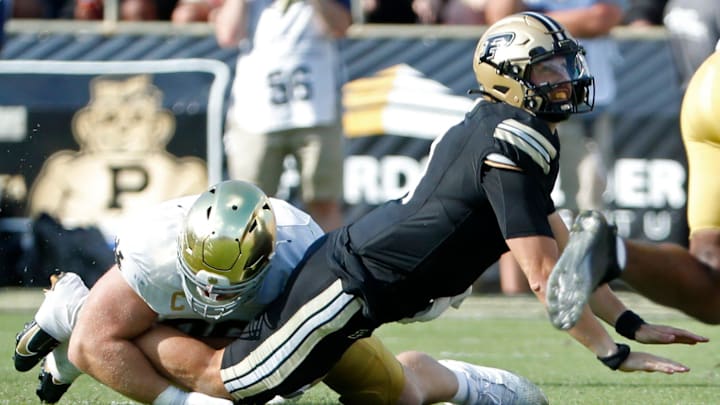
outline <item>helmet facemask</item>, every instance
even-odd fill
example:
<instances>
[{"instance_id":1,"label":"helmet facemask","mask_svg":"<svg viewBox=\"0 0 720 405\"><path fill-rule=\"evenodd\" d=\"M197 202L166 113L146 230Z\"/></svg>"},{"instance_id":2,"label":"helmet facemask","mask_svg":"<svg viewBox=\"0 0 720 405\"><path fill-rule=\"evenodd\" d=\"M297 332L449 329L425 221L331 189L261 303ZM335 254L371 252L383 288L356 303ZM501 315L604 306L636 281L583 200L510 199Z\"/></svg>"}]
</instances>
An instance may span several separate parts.
<instances>
[{"instance_id":1,"label":"helmet facemask","mask_svg":"<svg viewBox=\"0 0 720 405\"><path fill-rule=\"evenodd\" d=\"M186 299L194 312L207 319L219 320L229 314L248 301L255 297L256 288L263 282L269 263L269 259L257 264L257 274L248 280L233 285L227 278L217 274L202 270L194 273L179 253L177 263L177 267L182 277L182 285Z\"/></svg>"},{"instance_id":2,"label":"helmet facemask","mask_svg":"<svg viewBox=\"0 0 720 405\"><path fill-rule=\"evenodd\" d=\"M558 122L567 119L571 114L591 112L594 104L594 79L589 73L582 49L573 44L568 49L544 54L536 58L532 58L525 69L524 80L528 89L524 103L525 107L533 112L541 119L551 122ZM556 72L551 74L565 79L536 82L532 77L534 73L541 70L548 71L553 70Z\"/></svg>"},{"instance_id":3,"label":"helmet facemask","mask_svg":"<svg viewBox=\"0 0 720 405\"><path fill-rule=\"evenodd\" d=\"M261 287L275 251L276 237L276 222L269 200L257 187L248 183L236 181L228 181L219 184L199 196L186 215L183 229L178 238L178 249L177 268L182 278L183 291L192 310L207 319L219 320L254 298Z\"/></svg>"}]
</instances>

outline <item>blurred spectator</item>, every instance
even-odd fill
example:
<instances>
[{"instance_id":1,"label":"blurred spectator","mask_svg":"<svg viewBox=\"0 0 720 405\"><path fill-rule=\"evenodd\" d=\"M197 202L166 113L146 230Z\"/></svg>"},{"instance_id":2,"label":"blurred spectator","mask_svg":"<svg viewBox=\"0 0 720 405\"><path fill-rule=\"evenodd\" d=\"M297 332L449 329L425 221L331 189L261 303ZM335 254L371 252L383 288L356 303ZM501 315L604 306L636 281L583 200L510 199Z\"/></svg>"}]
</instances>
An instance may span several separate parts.
<instances>
[{"instance_id":1,"label":"blurred spectator","mask_svg":"<svg viewBox=\"0 0 720 405\"><path fill-rule=\"evenodd\" d=\"M43 13L43 18L56 19L72 19L74 6L72 0L40 0L40 3L44 6Z\"/></svg>"},{"instance_id":2,"label":"blurred spectator","mask_svg":"<svg viewBox=\"0 0 720 405\"><path fill-rule=\"evenodd\" d=\"M625 25L636 26L657 26L663 24L663 16L665 7L668 0L629 0L630 5L626 14L623 22Z\"/></svg>"},{"instance_id":3,"label":"blurred spectator","mask_svg":"<svg viewBox=\"0 0 720 405\"><path fill-rule=\"evenodd\" d=\"M11 5L8 0L0 0L0 51L4 43L5 27L4 29L6 20L10 18L11 15L10 10Z\"/></svg>"},{"instance_id":4,"label":"blurred spectator","mask_svg":"<svg viewBox=\"0 0 720 405\"><path fill-rule=\"evenodd\" d=\"M15 1L4 0L6 4L6 12L8 7L12 10L11 15L17 18L48 19L73 19L74 0L13 0Z\"/></svg>"},{"instance_id":5,"label":"blurred spectator","mask_svg":"<svg viewBox=\"0 0 720 405\"><path fill-rule=\"evenodd\" d=\"M41 18L43 13L43 8L41 4L40 0L21 0L19 1L10 1L9 6L12 11L11 16L15 18Z\"/></svg>"},{"instance_id":6,"label":"blurred spectator","mask_svg":"<svg viewBox=\"0 0 720 405\"><path fill-rule=\"evenodd\" d=\"M487 0L362 0L365 23L422 24L454 24L481 25L485 24L484 7Z\"/></svg>"},{"instance_id":7,"label":"blurred spectator","mask_svg":"<svg viewBox=\"0 0 720 405\"><path fill-rule=\"evenodd\" d=\"M119 20L134 21L169 20L175 6L178 0L118 0L119 4ZM74 18L82 20L98 20L103 18L103 0L75 0L75 7Z\"/></svg>"},{"instance_id":8,"label":"blurred spectator","mask_svg":"<svg viewBox=\"0 0 720 405\"><path fill-rule=\"evenodd\" d=\"M435 24L442 23L442 19L441 16L445 1L443 0L414 0L412 3L412 8L418 19L418 22L424 24Z\"/></svg>"},{"instance_id":9,"label":"blurred spectator","mask_svg":"<svg viewBox=\"0 0 720 405\"><path fill-rule=\"evenodd\" d=\"M248 1L225 1L215 20L217 42L223 47L240 46L232 91L232 98L227 117L224 140L229 174L232 179L241 179L255 183L269 195L276 195L287 155L294 156L299 170L301 199L306 210L326 232L342 225L343 169L344 159L341 96L341 89L344 79L337 38L344 37L352 21L349 0L259 0Z\"/></svg>"},{"instance_id":10,"label":"blurred spectator","mask_svg":"<svg viewBox=\"0 0 720 405\"><path fill-rule=\"evenodd\" d=\"M75 18L81 20L98 20L103 18L103 4L102 0L76 0L74 15Z\"/></svg>"},{"instance_id":11,"label":"blurred spectator","mask_svg":"<svg viewBox=\"0 0 720 405\"><path fill-rule=\"evenodd\" d=\"M179 0L172 13L171 20L174 23L180 24L196 22L214 22L216 13L223 3L223 0Z\"/></svg>"},{"instance_id":12,"label":"blurred spectator","mask_svg":"<svg viewBox=\"0 0 720 405\"><path fill-rule=\"evenodd\" d=\"M445 24L486 25L485 8L486 2L491 0L447 0L441 11L441 21Z\"/></svg>"},{"instance_id":13,"label":"blurred spectator","mask_svg":"<svg viewBox=\"0 0 720 405\"><path fill-rule=\"evenodd\" d=\"M690 78L707 56L713 52L720 36L720 1L716 0L711 1L705 0L669 0L665 8L664 24L669 33L671 47L682 88L685 89Z\"/></svg>"},{"instance_id":14,"label":"blurred spectator","mask_svg":"<svg viewBox=\"0 0 720 405\"><path fill-rule=\"evenodd\" d=\"M418 18L413 9L413 0L361 0L365 23L379 23L402 24L414 24L418 22Z\"/></svg>"}]
</instances>

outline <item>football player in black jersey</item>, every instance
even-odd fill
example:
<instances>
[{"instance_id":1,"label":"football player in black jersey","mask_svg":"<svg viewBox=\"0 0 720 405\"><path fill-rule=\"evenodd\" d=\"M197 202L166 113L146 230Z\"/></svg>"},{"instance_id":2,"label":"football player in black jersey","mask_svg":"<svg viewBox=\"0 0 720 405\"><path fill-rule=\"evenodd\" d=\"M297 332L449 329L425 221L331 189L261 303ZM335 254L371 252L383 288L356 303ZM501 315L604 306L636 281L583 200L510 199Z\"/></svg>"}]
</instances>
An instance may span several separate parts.
<instances>
[{"instance_id":1,"label":"football player in black jersey","mask_svg":"<svg viewBox=\"0 0 720 405\"><path fill-rule=\"evenodd\" d=\"M288 396L322 378L348 347L383 324L410 317L432 305L434 298L461 294L504 252L513 251L539 300L544 303L546 279L567 240L568 232L549 197L557 177L559 146L554 125L573 114L592 110L593 80L586 68L582 48L557 22L541 14L527 12L510 16L490 26L480 39L472 63L482 96L461 122L433 141L427 168L417 185L403 198L389 201L351 224L325 235L311 246L281 296L248 326L249 337L238 339L219 351L204 347L190 349L183 344L183 337L168 336L163 344L164 366L186 386L243 403L262 403L277 394ZM631 351L627 345L616 344L587 306L579 322L569 333L609 367L626 371L687 372L687 366L647 353ZM627 308L605 286L596 291L593 312L612 325ZM632 336L647 343L661 343L659 336L674 332L672 328L643 324ZM82 368L82 341L71 341L70 359ZM675 342L694 343L693 336L681 336ZM187 356L190 350L205 351L203 356ZM181 358L175 366L167 361Z\"/></svg>"}]
</instances>

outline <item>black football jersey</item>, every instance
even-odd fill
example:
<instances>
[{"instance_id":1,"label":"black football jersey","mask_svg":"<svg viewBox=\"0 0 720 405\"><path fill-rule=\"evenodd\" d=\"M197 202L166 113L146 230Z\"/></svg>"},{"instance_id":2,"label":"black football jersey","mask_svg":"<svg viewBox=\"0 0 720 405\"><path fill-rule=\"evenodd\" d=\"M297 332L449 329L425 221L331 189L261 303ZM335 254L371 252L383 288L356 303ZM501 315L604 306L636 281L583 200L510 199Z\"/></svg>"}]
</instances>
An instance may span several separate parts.
<instances>
[{"instance_id":1,"label":"black football jersey","mask_svg":"<svg viewBox=\"0 0 720 405\"><path fill-rule=\"evenodd\" d=\"M508 249L505 240L514 237L538 235L553 236L547 218L555 209L550 196L558 173L559 141L555 132L551 132L547 124L525 111L505 104L481 101L466 115L464 120L450 129L432 144L428 165L418 184L403 198L385 203L354 222L332 234L329 241L335 245L330 258L332 268L340 277L347 292L362 295L366 302L365 315L381 322L393 321L411 315L427 306L432 298L460 294Z\"/></svg>"}]
</instances>

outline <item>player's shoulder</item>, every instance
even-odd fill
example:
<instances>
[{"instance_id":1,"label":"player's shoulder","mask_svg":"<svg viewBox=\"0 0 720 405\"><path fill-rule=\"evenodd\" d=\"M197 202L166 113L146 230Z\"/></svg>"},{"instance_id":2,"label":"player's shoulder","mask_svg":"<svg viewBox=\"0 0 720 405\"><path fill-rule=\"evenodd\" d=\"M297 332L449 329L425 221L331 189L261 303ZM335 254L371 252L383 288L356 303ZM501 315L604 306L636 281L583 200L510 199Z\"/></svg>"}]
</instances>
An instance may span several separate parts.
<instances>
[{"instance_id":1,"label":"player's shoulder","mask_svg":"<svg viewBox=\"0 0 720 405\"><path fill-rule=\"evenodd\" d=\"M166 234L178 228L182 220L192 204L197 199L197 195L193 195L172 199L129 213L117 233L117 237L121 239L138 241L141 245L143 240L157 238L157 233Z\"/></svg>"},{"instance_id":2,"label":"player's shoulder","mask_svg":"<svg viewBox=\"0 0 720 405\"><path fill-rule=\"evenodd\" d=\"M525 110L503 103L482 102L478 106L478 116L484 131L492 135L496 149L487 157L489 165L495 164L499 167L516 168L522 168L528 164L539 166L543 173L549 173L553 161L558 157L559 149L559 141L547 124Z\"/></svg>"},{"instance_id":3,"label":"player's shoulder","mask_svg":"<svg viewBox=\"0 0 720 405\"><path fill-rule=\"evenodd\" d=\"M310 216L310 215L286 201L284 200L273 198L269 198L271 205L276 218L276 223L278 227L285 226L308 225L314 222Z\"/></svg>"},{"instance_id":4,"label":"player's shoulder","mask_svg":"<svg viewBox=\"0 0 720 405\"><path fill-rule=\"evenodd\" d=\"M720 71L720 50L716 50L705 59L701 65L697 70L695 76L702 76L703 80L717 77L718 71Z\"/></svg>"},{"instance_id":5,"label":"player's shoulder","mask_svg":"<svg viewBox=\"0 0 720 405\"><path fill-rule=\"evenodd\" d=\"M301 253L308 247L310 243L319 237L324 233L318 224L305 212L286 201L274 198L270 198L271 205L276 218L277 232L277 237L278 241L294 241L293 245L287 244L280 244L276 256L280 256L295 249L301 249Z\"/></svg>"}]
</instances>

